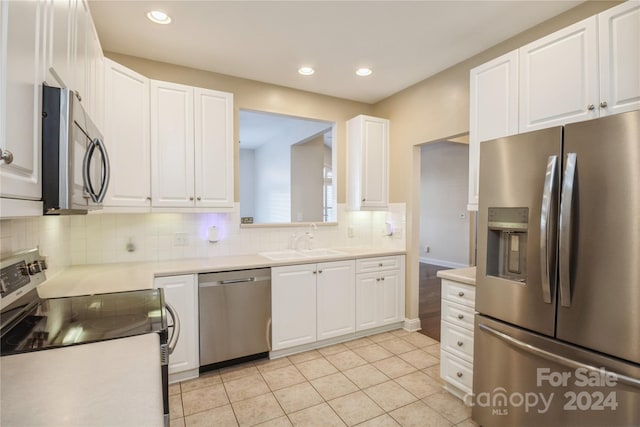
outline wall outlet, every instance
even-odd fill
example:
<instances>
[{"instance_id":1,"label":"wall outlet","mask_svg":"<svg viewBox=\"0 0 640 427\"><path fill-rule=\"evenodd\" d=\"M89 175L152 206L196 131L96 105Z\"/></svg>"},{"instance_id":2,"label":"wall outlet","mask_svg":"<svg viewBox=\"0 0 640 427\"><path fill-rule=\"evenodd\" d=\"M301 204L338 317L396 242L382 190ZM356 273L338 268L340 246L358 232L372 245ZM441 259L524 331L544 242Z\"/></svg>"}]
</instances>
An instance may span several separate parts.
<instances>
[{"instance_id":1,"label":"wall outlet","mask_svg":"<svg viewBox=\"0 0 640 427\"><path fill-rule=\"evenodd\" d=\"M187 233L174 233L173 238L173 245L176 246L188 246L188 237Z\"/></svg>"},{"instance_id":2,"label":"wall outlet","mask_svg":"<svg viewBox=\"0 0 640 427\"><path fill-rule=\"evenodd\" d=\"M460 212L459 215L459 219L461 220L465 220L467 216L466 212Z\"/></svg>"},{"instance_id":3,"label":"wall outlet","mask_svg":"<svg viewBox=\"0 0 640 427\"><path fill-rule=\"evenodd\" d=\"M430 246L426 245L428 246L425 246L425 250L424 248L425 253L430 253Z\"/></svg>"},{"instance_id":4,"label":"wall outlet","mask_svg":"<svg viewBox=\"0 0 640 427\"><path fill-rule=\"evenodd\" d=\"M352 226L348 226L347 233L348 231L348 237L351 238L355 237L355 235L354 228Z\"/></svg>"}]
</instances>

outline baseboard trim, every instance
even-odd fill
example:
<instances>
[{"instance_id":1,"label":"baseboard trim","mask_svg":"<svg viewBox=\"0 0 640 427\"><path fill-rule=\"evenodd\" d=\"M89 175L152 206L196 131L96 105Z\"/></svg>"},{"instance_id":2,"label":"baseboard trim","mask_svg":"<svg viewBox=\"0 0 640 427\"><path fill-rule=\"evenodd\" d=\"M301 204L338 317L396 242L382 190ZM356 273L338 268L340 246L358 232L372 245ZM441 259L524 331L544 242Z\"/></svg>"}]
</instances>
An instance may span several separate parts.
<instances>
[{"instance_id":1,"label":"baseboard trim","mask_svg":"<svg viewBox=\"0 0 640 427\"><path fill-rule=\"evenodd\" d=\"M421 330L421 322L420 318L409 319L405 318L403 325L403 329L409 332L416 332L420 330Z\"/></svg>"},{"instance_id":2,"label":"baseboard trim","mask_svg":"<svg viewBox=\"0 0 640 427\"><path fill-rule=\"evenodd\" d=\"M425 257L420 257L419 260L422 263L424 263L436 265L444 267L453 268L465 268L470 266L468 264L452 262L448 261L431 258Z\"/></svg>"}]
</instances>

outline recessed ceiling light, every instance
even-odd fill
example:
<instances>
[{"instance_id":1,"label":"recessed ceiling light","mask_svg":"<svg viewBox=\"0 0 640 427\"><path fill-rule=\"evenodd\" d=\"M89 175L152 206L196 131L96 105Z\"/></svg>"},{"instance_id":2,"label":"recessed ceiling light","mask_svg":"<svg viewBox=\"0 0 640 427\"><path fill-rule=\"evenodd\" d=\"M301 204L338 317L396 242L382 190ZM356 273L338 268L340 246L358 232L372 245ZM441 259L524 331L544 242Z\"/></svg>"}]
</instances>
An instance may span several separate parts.
<instances>
[{"instance_id":1,"label":"recessed ceiling light","mask_svg":"<svg viewBox=\"0 0 640 427\"><path fill-rule=\"evenodd\" d=\"M147 16L152 22L160 24L168 24L171 22L171 18L165 13L161 11L154 10L147 13Z\"/></svg>"},{"instance_id":2,"label":"recessed ceiling light","mask_svg":"<svg viewBox=\"0 0 640 427\"><path fill-rule=\"evenodd\" d=\"M305 66L298 68L298 72L299 74L307 76L312 75L316 72L315 71L312 67Z\"/></svg>"},{"instance_id":3,"label":"recessed ceiling light","mask_svg":"<svg viewBox=\"0 0 640 427\"><path fill-rule=\"evenodd\" d=\"M360 68L356 70L356 75L364 77L367 76L371 75L373 72L370 68Z\"/></svg>"}]
</instances>

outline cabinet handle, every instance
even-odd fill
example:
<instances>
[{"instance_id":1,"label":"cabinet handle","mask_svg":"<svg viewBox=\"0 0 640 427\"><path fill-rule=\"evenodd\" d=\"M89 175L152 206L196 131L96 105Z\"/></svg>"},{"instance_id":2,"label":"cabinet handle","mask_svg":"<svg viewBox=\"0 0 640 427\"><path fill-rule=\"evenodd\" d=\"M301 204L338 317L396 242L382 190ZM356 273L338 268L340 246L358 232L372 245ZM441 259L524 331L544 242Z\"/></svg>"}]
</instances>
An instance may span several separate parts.
<instances>
[{"instance_id":1,"label":"cabinet handle","mask_svg":"<svg viewBox=\"0 0 640 427\"><path fill-rule=\"evenodd\" d=\"M460 314L456 317L458 317L458 319L462 320L464 317L464 315Z\"/></svg>"},{"instance_id":2,"label":"cabinet handle","mask_svg":"<svg viewBox=\"0 0 640 427\"><path fill-rule=\"evenodd\" d=\"M461 372L457 372L456 374L458 378L461 378L463 375L463 373Z\"/></svg>"},{"instance_id":3,"label":"cabinet handle","mask_svg":"<svg viewBox=\"0 0 640 427\"><path fill-rule=\"evenodd\" d=\"M462 347L464 343L461 341L457 341L457 345L460 347Z\"/></svg>"},{"instance_id":4,"label":"cabinet handle","mask_svg":"<svg viewBox=\"0 0 640 427\"><path fill-rule=\"evenodd\" d=\"M379 263L379 265L378 263L379 267L383 267L383 263Z\"/></svg>"},{"instance_id":5,"label":"cabinet handle","mask_svg":"<svg viewBox=\"0 0 640 427\"><path fill-rule=\"evenodd\" d=\"M364 198L363 197L362 202L365 202L366 200L366 198Z\"/></svg>"},{"instance_id":6,"label":"cabinet handle","mask_svg":"<svg viewBox=\"0 0 640 427\"><path fill-rule=\"evenodd\" d=\"M379 282L380 280L380 278L377 278L376 281Z\"/></svg>"},{"instance_id":7,"label":"cabinet handle","mask_svg":"<svg viewBox=\"0 0 640 427\"><path fill-rule=\"evenodd\" d=\"M601 109L602 108L606 108L608 105L606 101L602 101L600 104Z\"/></svg>"},{"instance_id":8,"label":"cabinet handle","mask_svg":"<svg viewBox=\"0 0 640 427\"><path fill-rule=\"evenodd\" d=\"M74 91L75 95L77 98L80 103L82 100L82 98L79 92L78 91Z\"/></svg>"},{"instance_id":9,"label":"cabinet handle","mask_svg":"<svg viewBox=\"0 0 640 427\"><path fill-rule=\"evenodd\" d=\"M324 270L319 270L318 272L320 275L323 271Z\"/></svg>"},{"instance_id":10,"label":"cabinet handle","mask_svg":"<svg viewBox=\"0 0 640 427\"><path fill-rule=\"evenodd\" d=\"M189 197L189 200L192 201L194 200L194 197Z\"/></svg>"},{"instance_id":11,"label":"cabinet handle","mask_svg":"<svg viewBox=\"0 0 640 427\"><path fill-rule=\"evenodd\" d=\"M384 281L386 279L383 277L382 276L381 281Z\"/></svg>"},{"instance_id":12,"label":"cabinet handle","mask_svg":"<svg viewBox=\"0 0 640 427\"><path fill-rule=\"evenodd\" d=\"M5 150L0 149L0 153L1 153L0 159L4 160L5 164L10 164L12 163L14 158L12 153L11 152L11 151L5 149Z\"/></svg>"},{"instance_id":13,"label":"cabinet handle","mask_svg":"<svg viewBox=\"0 0 640 427\"><path fill-rule=\"evenodd\" d=\"M461 290L458 294L459 297L463 297L464 296L464 292L462 291Z\"/></svg>"},{"instance_id":14,"label":"cabinet handle","mask_svg":"<svg viewBox=\"0 0 640 427\"><path fill-rule=\"evenodd\" d=\"M146 200L151 201L152 200L151 196L147 196L146 199Z\"/></svg>"},{"instance_id":15,"label":"cabinet handle","mask_svg":"<svg viewBox=\"0 0 640 427\"><path fill-rule=\"evenodd\" d=\"M197 201L201 201L201 197L197 197Z\"/></svg>"},{"instance_id":16,"label":"cabinet handle","mask_svg":"<svg viewBox=\"0 0 640 427\"><path fill-rule=\"evenodd\" d=\"M595 108L594 104L589 104L587 108L591 111L595 109Z\"/></svg>"},{"instance_id":17,"label":"cabinet handle","mask_svg":"<svg viewBox=\"0 0 640 427\"><path fill-rule=\"evenodd\" d=\"M317 271L313 271L313 274L317 274Z\"/></svg>"}]
</instances>

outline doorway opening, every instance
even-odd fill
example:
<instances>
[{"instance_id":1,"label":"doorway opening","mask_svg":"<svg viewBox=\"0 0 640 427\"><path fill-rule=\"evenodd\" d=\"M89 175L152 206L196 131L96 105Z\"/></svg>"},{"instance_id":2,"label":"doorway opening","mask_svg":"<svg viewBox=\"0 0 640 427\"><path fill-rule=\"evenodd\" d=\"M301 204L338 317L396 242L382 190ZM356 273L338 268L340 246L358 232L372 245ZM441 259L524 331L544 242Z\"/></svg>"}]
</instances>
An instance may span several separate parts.
<instances>
[{"instance_id":1,"label":"doorway opening","mask_svg":"<svg viewBox=\"0 0 640 427\"><path fill-rule=\"evenodd\" d=\"M440 337L441 302L441 282L437 275L438 270L466 267L470 265L471 220L467 210L468 190L468 175L469 155L468 144L454 140L440 140L420 145L420 200L419 249L419 315L421 322L422 333L439 341Z\"/></svg>"}]
</instances>

